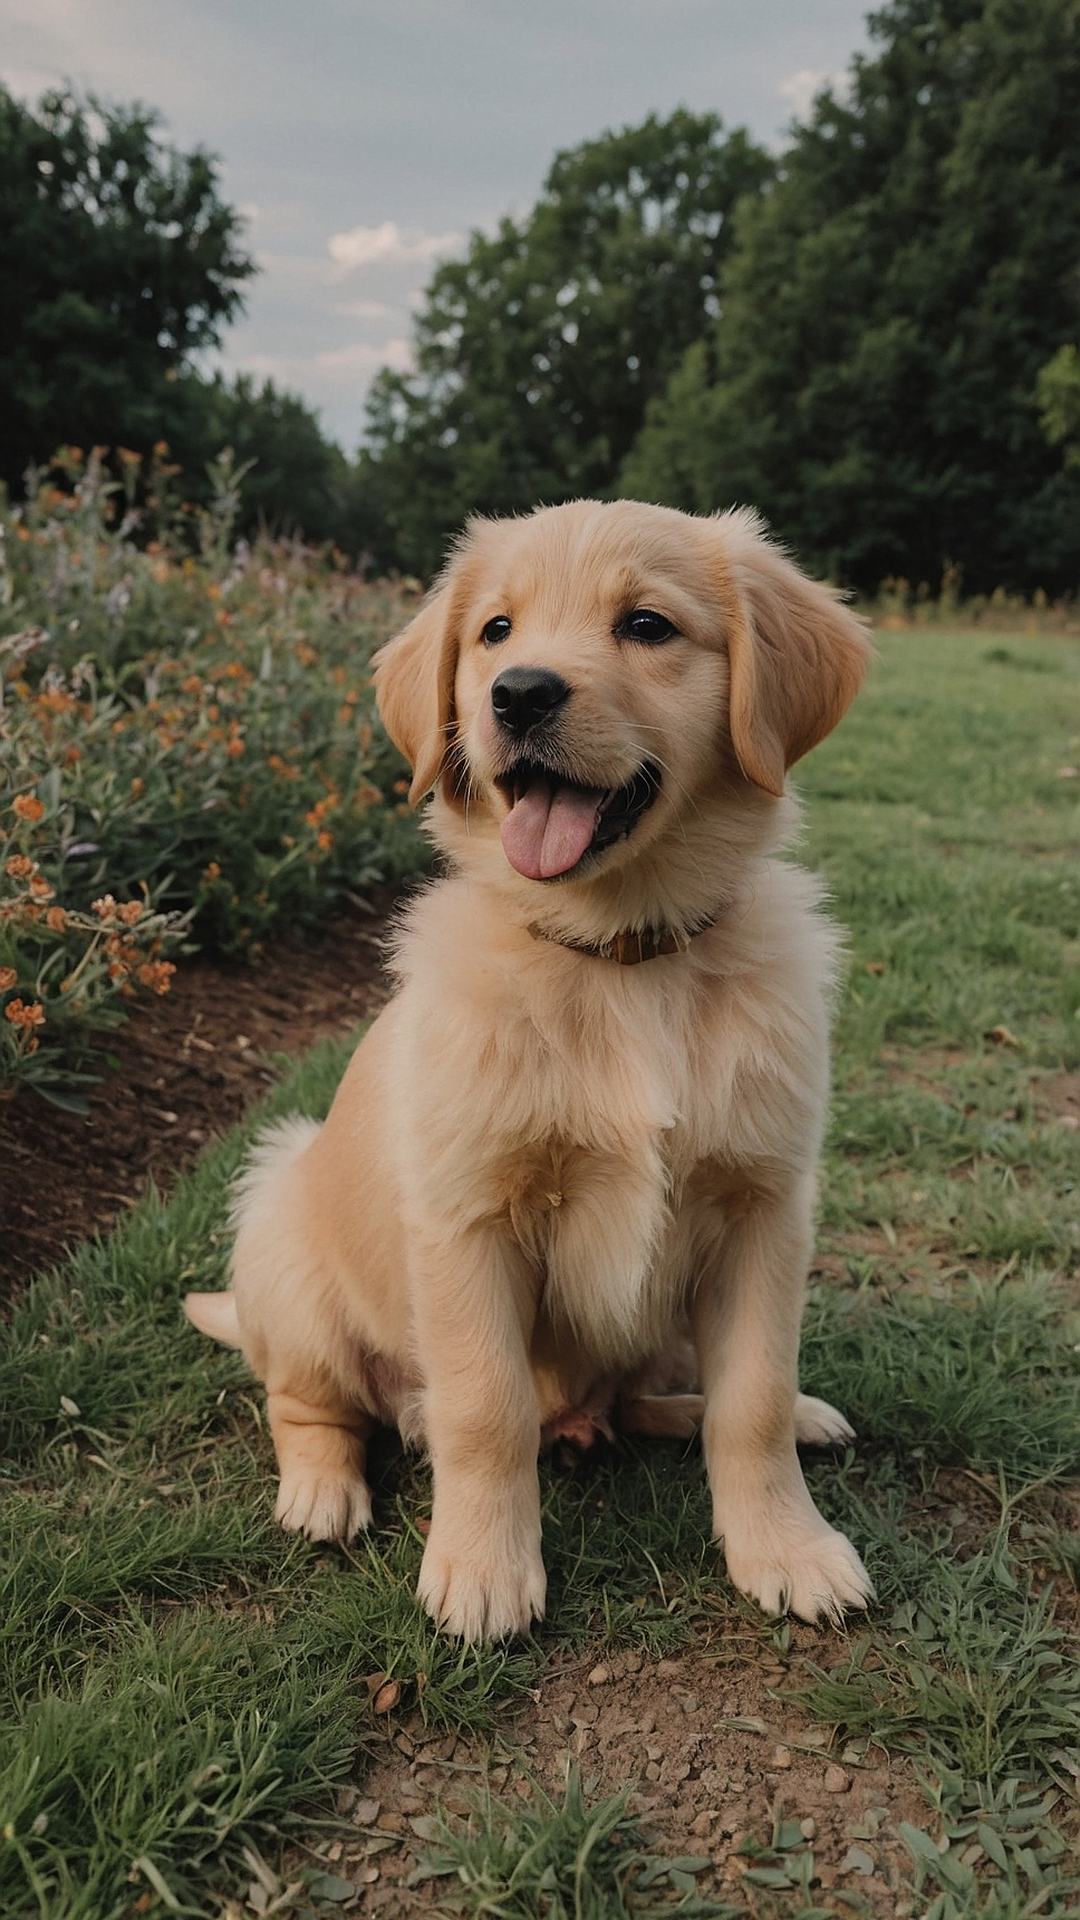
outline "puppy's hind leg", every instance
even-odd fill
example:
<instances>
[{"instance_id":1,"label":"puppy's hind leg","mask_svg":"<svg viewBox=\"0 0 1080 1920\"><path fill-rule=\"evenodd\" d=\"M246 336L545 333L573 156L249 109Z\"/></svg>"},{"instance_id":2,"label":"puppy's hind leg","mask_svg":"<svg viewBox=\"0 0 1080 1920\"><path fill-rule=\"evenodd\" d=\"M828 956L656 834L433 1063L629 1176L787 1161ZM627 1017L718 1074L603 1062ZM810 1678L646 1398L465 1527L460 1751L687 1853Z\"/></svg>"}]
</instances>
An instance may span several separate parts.
<instances>
[{"instance_id":1,"label":"puppy's hind leg","mask_svg":"<svg viewBox=\"0 0 1080 1920\"><path fill-rule=\"evenodd\" d=\"M359 1410L330 1407L279 1389L268 1393L268 1413L281 1479L274 1516L287 1531L302 1531L311 1539L346 1543L370 1524L373 1509L365 1475L367 1442L375 1422L371 1416Z\"/></svg>"},{"instance_id":2,"label":"puppy's hind leg","mask_svg":"<svg viewBox=\"0 0 1080 1920\"><path fill-rule=\"evenodd\" d=\"M855 1431L842 1413L824 1401L801 1393L796 1396L794 1413L796 1441L800 1444L809 1446L830 1447L849 1444L856 1439Z\"/></svg>"}]
</instances>

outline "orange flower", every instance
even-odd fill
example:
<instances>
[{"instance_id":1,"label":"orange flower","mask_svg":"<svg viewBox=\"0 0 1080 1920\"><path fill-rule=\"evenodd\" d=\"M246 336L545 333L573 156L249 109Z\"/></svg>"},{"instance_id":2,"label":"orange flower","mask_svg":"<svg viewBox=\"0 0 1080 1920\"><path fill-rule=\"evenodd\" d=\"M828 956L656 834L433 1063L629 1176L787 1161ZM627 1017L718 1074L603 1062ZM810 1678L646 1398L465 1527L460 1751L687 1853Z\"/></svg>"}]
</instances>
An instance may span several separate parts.
<instances>
[{"instance_id":1,"label":"orange flower","mask_svg":"<svg viewBox=\"0 0 1080 1920\"><path fill-rule=\"evenodd\" d=\"M28 1031L45 1023L45 1014L43 1006L38 1002L26 1003L19 997L8 1003L4 1010L5 1016L12 1024Z\"/></svg>"},{"instance_id":2,"label":"orange flower","mask_svg":"<svg viewBox=\"0 0 1080 1920\"><path fill-rule=\"evenodd\" d=\"M34 863L28 856L14 855L7 860L5 870L8 876L17 879L26 879L34 870Z\"/></svg>"},{"instance_id":3,"label":"orange flower","mask_svg":"<svg viewBox=\"0 0 1080 1920\"><path fill-rule=\"evenodd\" d=\"M37 873L30 879L30 892L36 899L42 901L53 898L55 890L43 875Z\"/></svg>"},{"instance_id":4,"label":"orange flower","mask_svg":"<svg viewBox=\"0 0 1080 1920\"><path fill-rule=\"evenodd\" d=\"M206 884L217 880L221 877L221 869L219 864L215 861L210 861L202 873L201 878Z\"/></svg>"},{"instance_id":5,"label":"orange flower","mask_svg":"<svg viewBox=\"0 0 1080 1920\"><path fill-rule=\"evenodd\" d=\"M317 834L317 839L316 843L319 849L324 852L330 851L333 845L333 835L324 829Z\"/></svg>"},{"instance_id":6,"label":"orange flower","mask_svg":"<svg viewBox=\"0 0 1080 1920\"><path fill-rule=\"evenodd\" d=\"M141 984L161 995L169 991L171 979L176 970L172 963L165 961L146 962L138 968L137 977Z\"/></svg>"},{"instance_id":7,"label":"orange flower","mask_svg":"<svg viewBox=\"0 0 1080 1920\"><path fill-rule=\"evenodd\" d=\"M134 900L121 905L118 909L118 916L125 925L132 926L141 918L145 910L144 903Z\"/></svg>"},{"instance_id":8,"label":"orange flower","mask_svg":"<svg viewBox=\"0 0 1080 1920\"><path fill-rule=\"evenodd\" d=\"M137 776L132 779L130 786L131 796L136 799L141 797L145 788L145 783L142 777Z\"/></svg>"},{"instance_id":9,"label":"orange flower","mask_svg":"<svg viewBox=\"0 0 1080 1920\"><path fill-rule=\"evenodd\" d=\"M231 757L240 757L245 751L245 743L243 739L236 734L228 740L226 747L226 752Z\"/></svg>"},{"instance_id":10,"label":"orange flower","mask_svg":"<svg viewBox=\"0 0 1080 1920\"><path fill-rule=\"evenodd\" d=\"M320 827L327 813L336 808L339 803L336 793L330 792L321 800L314 805L305 815L306 824L313 827Z\"/></svg>"},{"instance_id":11,"label":"orange flower","mask_svg":"<svg viewBox=\"0 0 1080 1920\"><path fill-rule=\"evenodd\" d=\"M16 984L18 976L16 970L10 967L1 967L0 972L0 992L6 992Z\"/></svg>"},{"instance_id":12,"label":"orange flower","mask_svg":"<svg viewBox=\"0 0 1080 1920\"><path fill-rule=\"evenodd\" d=\"M13 809L19 818L31 822L37 822L44 816L45 808L41 800L32 794L22 794L16 796L12 803Z\"/></svg>"},{"instance_id":13,"label":"orange flower","mask_svg":"<svg viewBox=\"0 0 1080 1920\"><path fill-rule=\"evenodd\" d=\"M67 913L61 906L53 906L46 912L46 924L51 931L61 932L67 929Z\"/></svg>"},{"instance_id":14,"label":"orange flower","mask_svg":"<svg viewBox=\"0 0 1080 1920\"><path fill-rule=\"evenodd\" d=\"M66 748L63 757L63 765L68 766L76 764L82 757L82 751L75 743L70 743Z\"/></svg>"},{"instance_id":15,"label":"orange flower","mask_svg":"<svg viewBox=\"0 0 1080 1920\"><path fill-rule=\"evenodd\" d=\"M108 893L92 903L92 911L103 920L112 917L116 911L116 903L114 897Z\"/></svg>"}]
</instances>

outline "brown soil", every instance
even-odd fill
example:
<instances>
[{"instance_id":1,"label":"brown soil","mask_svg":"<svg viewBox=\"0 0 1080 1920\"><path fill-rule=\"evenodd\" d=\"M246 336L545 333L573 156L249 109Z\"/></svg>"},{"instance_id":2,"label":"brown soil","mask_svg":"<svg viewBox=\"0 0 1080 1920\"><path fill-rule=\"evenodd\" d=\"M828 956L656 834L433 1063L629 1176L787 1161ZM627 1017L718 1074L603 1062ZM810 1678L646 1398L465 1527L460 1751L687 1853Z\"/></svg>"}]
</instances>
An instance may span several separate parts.
<instances>
[{"instance_id":1,"label":"brown soil","mask_svg":"<svg viewBox=\"0 0 1080 1920\"><path fill-rule=\"evenodd\" d=\"M77 1242L107 1229L151 1180L165 1191L211 1139L227 1131L277 1077L270 1058L276 1053L299 1054L322 1036L344 1034L379 1007L387 992L381 961L387 914L396 896L386 889L367 911L351 907L317 935L283 941L258 961L225 963L200 955L181 965L168 994L138 1007L124 1027L109 1035L103 1049L120 1061L91 1092L88 1117L73 1116L30 1094L0 1104L0 1165L3 1169L0 1227L0 1297L7 1297L20 1282L56 1262Z\"/></svg>"},{"instance_id":2,"label":"brown soil","mask_svg":"<svg viewBox=\"0 0 1080 1920\"><path fill-rule=\"evenodd\" d=\"M905 1766L891 1766L881 1751L854 1746L832 1755L828 1730L812 1724L782 1693L804 1657L821 1663L843 1650L836 1635L796 1626L787 1663L763 1651L757 1636L704 1646L655 1662L631 1652L552 1667L529 1710L507 1719L491 1746L425 1731L417 1717L388 1722L378 1755L358 1787L339 1794L339 1807L357 1829L355 1838L325 1842L316 1850L329 1871L352 1881L361 1896L357 1909L394 1919L446 1909L455 1882L442 1879L409 1886L430 1816L438 1808L461 1819L484 1790L510 1803L540 1787L558 1803L569 1766L579 1768L590 1797L605 1796L633 1782L628 1806L649 1842L669 1859L690 1854L711 1862L697 1877L698 1892L757 1907L758 1889L743 1876L756 1863L745 1841L767 1847L781 1821L802 1824L800 1844L767 1863L779 1868L809 1851L814 1902L830 1912L901 1916L914 1910L903 1881L911 1862L896 1829L901 1820L925 1828L929 1810Z\"/></svg>"}]
</instances>

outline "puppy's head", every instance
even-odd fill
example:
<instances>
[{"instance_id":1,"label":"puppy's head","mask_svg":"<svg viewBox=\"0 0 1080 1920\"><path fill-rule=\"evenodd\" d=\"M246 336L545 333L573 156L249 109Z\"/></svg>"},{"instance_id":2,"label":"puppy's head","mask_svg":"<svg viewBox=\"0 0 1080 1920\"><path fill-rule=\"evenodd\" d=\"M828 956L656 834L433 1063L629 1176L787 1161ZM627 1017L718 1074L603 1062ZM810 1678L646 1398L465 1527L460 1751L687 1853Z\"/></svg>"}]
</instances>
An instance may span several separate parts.
<instances>
[{"instance_id":1,"label":"puppy's head","mask_svg":"<svg viewBox=\"0 0 1080 1920\"><path fill-rule=\"evenodd\" d=\"M574 502L517 520L473 521L421 614L377 657L376 682L383 722L414 768L413 802L437 786L436 838L460 858L470 851L533 884L591 882L634 865L675 836L683 847L718 811L741 804L758 814L783 793L786 770L832 729L857 691L869 653L865 629L832 589L810 581L766 538L755 515L743 510L707 519L632 502Z\"/></svg>"}]
</instances>

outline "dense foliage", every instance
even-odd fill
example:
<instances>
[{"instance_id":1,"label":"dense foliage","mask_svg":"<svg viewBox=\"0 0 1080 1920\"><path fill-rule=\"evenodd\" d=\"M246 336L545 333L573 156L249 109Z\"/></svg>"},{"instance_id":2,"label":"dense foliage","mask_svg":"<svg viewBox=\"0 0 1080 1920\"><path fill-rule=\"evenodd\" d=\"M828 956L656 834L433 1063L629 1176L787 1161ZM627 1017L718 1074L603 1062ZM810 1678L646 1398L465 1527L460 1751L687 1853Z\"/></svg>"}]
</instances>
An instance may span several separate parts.
<instances>
[{"instance_id":1,"label":"dense foliage","mask_svg":"<svg viewBox=\"0 0 1080 1920\"><path fill-rule=\"evenodd\" d=\"M438 565L447 539L470 511L511 512L577 496L607 492L644 419L645 408L716 310L718 274L731 242L731 210L743 195L756 192L771 173L771 161L741 130L726 135L717 116L679 111L557 154L535 208L524 220L503 219L494 237L474 232L466 258L438 267L415 325L415 373L382 372L373 389L362 478L376 523L378 557L426 574Z\"/></svg>"},{"instance_id":2,"label":"dense foliage","mask_svg":"<svg viewBox=\"0 0 1080 1920\"><path fill-rule=\"evenodd\" d=\"M736 242L722 280L720 320L687 354L621 471L621 490L700 510L754 500L805 558L866 589L892 573L937 582L948 565L960 570L965 588L1075 589L1080 568L1080 485L1042 431L1035 394L1041 369L1080 332L1080 7L1075 0L895 0L869 22L877 53L853 61L848 93L823 92L807 125L797 128L776 180L739 209Z\"/></svg>"},{"instance_id":3,"label":"dense foliage","mask_svg":"<svg viewBox=\"0 0 1080 1920\"><path fill-rule=\"evenodd\" d=\"M110 521L111 489L99 460L70 455L65 489L47 484L0 523L0 592L8 630L0 645L0 1090L27 1083L62 1099L77 1089L89 1030L112 1022L138 988L165 992L175 950L191 938L230 953L256 947L283 916L294 926L315 920L341 895L418 863L421 847L397 784L405 770L374 716L367 666L372 649L408 617L409 595L366 585L342 566L297 546L230 543L236 477L217 470L217 513L203 513L197 556L157 539L136 548L126 519Z\"/></svg>"},{"instance_id":4,"label":"dense foliage","mask_svg":"<svg viewBox=\"0 0 1080 1920\"><path fill-rule=\"evenodd\" d=\"M242 377L233 383L202 377L192 364L241 310L243 284L256 269L242 247L241 217L220 199L215 161L202 150L182 155L159 141L157 116L140 107L110 108L63 93L47 94L33 111L0 87L0 476L13 495L22 491L26 469L64 443L125 447L145 456L163 438L182 464L194 501L207 502L206 465L227 445L240 460L257 462L245 487L244 520L250 531L262 520L278 531L336 540L347 537L349 470L341 451L326 441L311 410L295 397Z\"/></svg>"},{"instance_id":5,"label":"dense foliage","mask_svg":"<svg viewBox=\"0 0 1080 1920\"><path fill-rule=\"evenodd\" d=\"M871 53L854 57L846 85L824 90L778 161L711 115L682 110L602 135L556 156L534 209L471 238L464 258L438 266L415 320L412 372L382 371L370 393L366 442L354 463L328 442L302 400L248 380L207 380L195 359L237 312L250 266L209 156L168 150L144 108L108 110L51 94L33 111L0 94L0 476L16 487L26 463L69 441L148 453L163 438L184 471L193 509L210 505L209 465L225 446L247 471L239 526L330 541L379 568L430 577L469 512L515 512L578 495L633 494L704 512L750 501L808 564L868 593L890 578L966 594L1074 594L1080 581L1080 384L1080 0L891 0L870 19Z\"/></svg>"}]
</instances>

